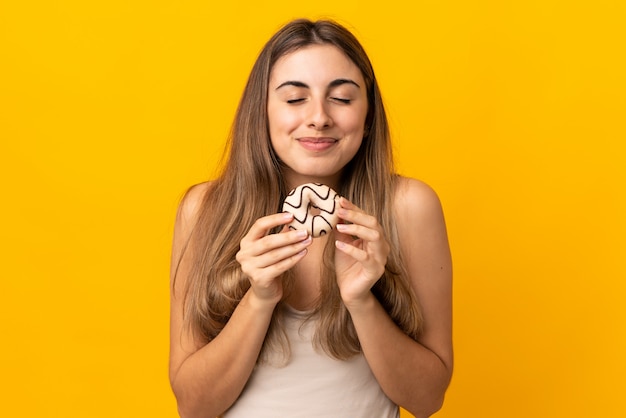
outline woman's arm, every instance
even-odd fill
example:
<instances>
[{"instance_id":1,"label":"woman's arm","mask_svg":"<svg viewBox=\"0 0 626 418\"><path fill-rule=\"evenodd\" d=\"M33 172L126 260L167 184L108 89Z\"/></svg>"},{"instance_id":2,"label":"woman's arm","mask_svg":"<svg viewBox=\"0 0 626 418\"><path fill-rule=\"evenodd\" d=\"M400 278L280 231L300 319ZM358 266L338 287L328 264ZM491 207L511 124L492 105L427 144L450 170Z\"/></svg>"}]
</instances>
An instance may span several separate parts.
<instances>
[{"instance_id":1,"label":"woman's arm","mask_svg":"<svg viewBox=\"0 0 626 418\"><path fill-rule=\"evenodd\" d=\"M170 338L170 382L177 400L179 412L182 417L215 417L222 413L234 403L245 385L256 363L275 307L282 296L282 288L277 277L301 259L310 240L304 240L295 232L267 235L269 229L292 221L283 214L272 215L258 220L241 242L241 249L237 257L245 274L250 278L251 287L238 305L227 324L217 337L210 342L200 341L184 328L183 319L184 290L190 269L188 253L183 251L196 219L199 207L208 186L204 184L192 188L181 204L175 226L172 256Z\"/></svg>"},{"instance_id":2,"label":"woman's arm","mask_svg":"<svg viewBox=\"0 0 626 418\"><path fill-rule=\"evenodd\" d=\"M453 365L452 336L452 281L451 260L445 225L440 203L435 193L426 185L415 180L400 179L395 204L400 245L413 288L420 302L424 321L423 330L417 343L396 326L370 291L360 291L368 281L374 283L381 273L379 260L383 254L386 260L387 244L380 227L374 219L354 208L347 207L348 211L344 219L357 225L347 232L360 238L356 246L339 243L337 248L357 261L351 266L353 273L357 265L361 265L361 285L355 285L359 280L343 277L345 282L340 284L344 301L351 315L366 359L383 390L389 398L419 418L430 416L440 408L451 377Z\"/></svg>"}]
</instances>

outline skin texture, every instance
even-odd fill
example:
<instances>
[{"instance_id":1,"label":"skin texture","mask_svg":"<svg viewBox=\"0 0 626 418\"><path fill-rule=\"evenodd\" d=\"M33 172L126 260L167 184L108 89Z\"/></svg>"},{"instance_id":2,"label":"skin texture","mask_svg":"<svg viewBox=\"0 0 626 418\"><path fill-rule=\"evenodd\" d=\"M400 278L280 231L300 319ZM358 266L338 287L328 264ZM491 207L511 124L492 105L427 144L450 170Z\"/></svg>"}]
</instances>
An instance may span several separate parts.
<instances>
[{"instance_id":1,"label":"skin texture","mask_svg":"<svg viewBox=\"0 0 626 418\"><path fill-rule=\"evenodd\" d=\"M362 141L368 105L364 79L360 71L337 47L327 45L314 45L299 50L280 58L275 65L271 74L268 92L268 116L272 146L287 168L285 173L290 190L306 182L324 183L337 191L339 173L356 153Z\"/></svg>"},{"instance_id":2,"label":"skin texture","mask_svg":"<svg viewBox=\"0 0 626 418\"><path fill-rule=\"evenodd\" d=\"M372 294L371 289L383 272L390 247L386 234L376 219L344 198L338 199L340 224L336 226L335 266L341 297L352 318L366 359L381 387L390 399L418 417L428 417L440 408L452 373L452 280L451 261L444 219L438 196L426 185L414 179L398 178L396 199L393 204L401 248L413 289L421 302L424 320L424 329L418 341L411 339L396 326ZM183 252L184 244L191 231L200 202L209 184L194 187L181 204L175 228L172 266L178 265L177 279L173 284L171 304L171 339L170 378L182 417L217 416L235 402L253 370L275 307L284 295L279 275L290 269L294 272L296 285L286 302L295 308L303 310L313 306L319 292L319 266L327 236L312 240L305 231L292 231L284 226L292 222L292 215L281 213L259 218L241 241L237 259L251 286L221 333L210 342L200 340L184 331L182 291L189 264ZM268 115L272 145L285 167L285 179L290 187L309 182L320 182L337 189L342 169L356 153L362 141L367 110L367 100L362 76L356 66L337 48L327 45L316 45L297 50L279 59L272 72L268 92ZM282 233L268 234L271 229L282 226Z\"/></svg>"}]
</instances>

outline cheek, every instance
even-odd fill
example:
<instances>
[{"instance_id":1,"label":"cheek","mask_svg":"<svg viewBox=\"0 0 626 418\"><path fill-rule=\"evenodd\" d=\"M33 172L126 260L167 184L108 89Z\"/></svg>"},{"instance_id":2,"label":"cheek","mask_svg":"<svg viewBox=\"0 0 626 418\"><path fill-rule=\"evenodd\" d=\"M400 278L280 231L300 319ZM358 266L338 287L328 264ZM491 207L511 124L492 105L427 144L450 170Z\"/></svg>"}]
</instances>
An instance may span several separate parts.
<instances>
[{"instance_id":1,"label":"cheek","mask_svg":"<svg viewBox=\"0 0 626 418\"><path fill-rule=\"evenodd\" d=\"M281 132L287 130L293 129L299 123L299 119L297 113L292 111L287 111L275 108L268 107L268 121L270 132Z\"/></svg>"},{"instance_id":2,"label":"cheek","mask_svg":"<svg viewBox=\"0 0 626 418\"><path fill-rule=\"evenodd\" d=\"M345 129L355 132L359 132L362 134L364 128L367 115L367 106L360 106L357 110L357 108L350 109L350 111L343 114L338 120L343 121L343 125Z\"/></svg>"},{"instance_id":3,"label":"cheek","mask_svg":"<svg viewBox=\"0 0 626 418\"><path fill-rule=\"evenodd\" d=\"M283 154L288 148L291 141L292 134L298 126L296 118L288 112L268 112L268 125L271 145L280 158L283 158Z\"/></svg>"},{"instance_id":4,"label":"cheek","mask_svg":"<svg viewBox=\"0 0 626 418\"><path fill-rule=\"evenodd\" d=\"M343 126L346 131L350 131L355 135L363 136L365 121L365 116L360 114L353 114L343 119Z\"/></svg>"}]
</instances>

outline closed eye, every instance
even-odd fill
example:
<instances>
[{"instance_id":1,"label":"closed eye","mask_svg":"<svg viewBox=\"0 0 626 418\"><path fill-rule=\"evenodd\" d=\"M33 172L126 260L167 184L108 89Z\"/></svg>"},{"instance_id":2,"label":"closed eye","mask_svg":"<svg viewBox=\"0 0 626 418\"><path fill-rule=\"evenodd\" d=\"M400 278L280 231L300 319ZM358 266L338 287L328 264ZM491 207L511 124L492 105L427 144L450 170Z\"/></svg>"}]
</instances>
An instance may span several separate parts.
<instances>
[{"instance_id":1,"label":"closed eye","mask_svg":"<svg viewBox=\"0 0 626 418\"><path fill-rule=\"evenodd\" d=\"M289 104L296 104L304 101L306 99L302 98L297 98L299 99L290 99L286 101Z\"/></svg>"},{"instance_id":2,"label":"closed eye","mask_svg":"<svg viewBox=\"0 0 626 418\"><path fill-rule=\"evenodd\" d=\"M344 104L349 104L351 103L351 99L347 99L335 97L330 98L335 101L337 101Z\"/></svg>"}]
</instances>

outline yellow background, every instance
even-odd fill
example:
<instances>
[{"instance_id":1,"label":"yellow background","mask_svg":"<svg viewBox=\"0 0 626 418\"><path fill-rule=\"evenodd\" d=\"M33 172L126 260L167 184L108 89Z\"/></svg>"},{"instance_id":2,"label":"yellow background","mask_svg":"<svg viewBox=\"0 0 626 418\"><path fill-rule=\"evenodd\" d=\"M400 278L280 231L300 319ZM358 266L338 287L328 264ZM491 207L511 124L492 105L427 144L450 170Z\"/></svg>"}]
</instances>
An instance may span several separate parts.
<instances>
[{"instance_id":1,"label":"yellow background","mask_svg":"<svg viewBox=\"0 0 626 418\"><path fill-rule=\"evenodd\" d=\"M455 268L455 328L456 370L441 417L626 417L625 384L626 209L626 126L626 6L622 0L571 1L561 0L390 1L240 2L190 1L0 1L0 91L1 271L0 417L176 417L176 406L167 381L169 245L177 201L187 186L212 175L248 72L262 44L281 24L294 17L333 17L353 29L371 55L388 106L401 173L427 180L439 193L446 211Z\"/></svg>"}]
</instances>

